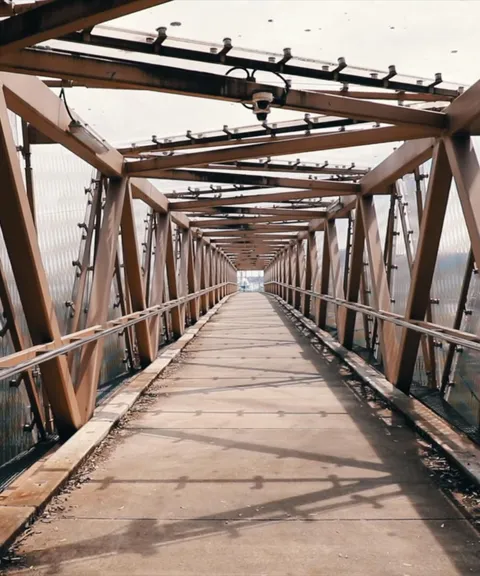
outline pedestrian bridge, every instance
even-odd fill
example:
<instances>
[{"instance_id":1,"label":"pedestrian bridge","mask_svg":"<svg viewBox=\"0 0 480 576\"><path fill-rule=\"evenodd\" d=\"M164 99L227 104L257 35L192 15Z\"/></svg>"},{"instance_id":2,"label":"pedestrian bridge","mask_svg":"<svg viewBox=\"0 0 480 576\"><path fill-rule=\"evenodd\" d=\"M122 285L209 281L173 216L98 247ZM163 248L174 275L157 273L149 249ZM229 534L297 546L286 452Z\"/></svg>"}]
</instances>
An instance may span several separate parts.
<instances>
[{"instance_id":1,"label":"pedestrian bridge","mask_svg":"<svg viewBox=\"0 0 480 576\"><path fill-rule=\"evenodd\" d=\"M459 2L451 11L429 9L431 2L417 2L413 12L400 3L349 3L293 1L45 0L0 0L0 570L18 574L213 575L312 575L450 576L480 573L479 525L480 519L480 165L477 154L480 132L480 86L469 41L477 36L477 3ZM449 71L466 80L459 84L437 72L447 46ZM353 53L319 61L319 46L335 56L354 44ZM437 34L425 34L425 20Z\"/></svg>"},{"instance_id":2,"label":"pedestrian bridge","mask_svg":"<svg viewBox=\"0 0 480 576\"><path fill-rule=\"evenodd\" d=\"M414 574L461 575L478 572L479 536L461 512L445 497L421 455L425 446L403 417L360 392L359 381L326 347L301 331L277 299L262 293L239 293L227 300L149 388L86 464L34 524L16 552L25 568L12 569L12 573L79 575L102 574L188 574L195 575L256 574L369 574L377 576Z\"/></svg>"}]
</instances>

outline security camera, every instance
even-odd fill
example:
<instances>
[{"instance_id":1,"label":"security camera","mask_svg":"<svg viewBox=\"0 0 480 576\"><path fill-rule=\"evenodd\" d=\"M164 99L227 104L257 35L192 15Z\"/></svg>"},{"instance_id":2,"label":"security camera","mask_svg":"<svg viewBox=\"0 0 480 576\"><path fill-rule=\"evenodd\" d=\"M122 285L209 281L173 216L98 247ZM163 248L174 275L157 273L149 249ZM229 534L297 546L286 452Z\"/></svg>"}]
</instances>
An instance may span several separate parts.
<instances>
[{"instance_id":1,"label":"security camera","mask_svg":"<svg viewBox=\"0 0 480 576\"><path fill-rule=\"evenodd\" d=\"M267 92L255 92L252 96L253 111L259 121L264 122L270 112L270 106L274 99L273 93Z\"/></svg>"}]
</instances>

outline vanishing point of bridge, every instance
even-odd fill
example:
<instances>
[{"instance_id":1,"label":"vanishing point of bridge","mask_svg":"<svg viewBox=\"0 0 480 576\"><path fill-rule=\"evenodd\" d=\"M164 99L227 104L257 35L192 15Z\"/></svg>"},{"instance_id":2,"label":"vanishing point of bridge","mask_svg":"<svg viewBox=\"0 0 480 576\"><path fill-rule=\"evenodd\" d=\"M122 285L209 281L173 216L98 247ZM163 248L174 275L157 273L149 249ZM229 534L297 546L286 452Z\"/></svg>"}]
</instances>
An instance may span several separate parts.
<instances>
[{"instance_id":1,"label":"vanishing point of bridge","mask_svg":"<svg viewBox=\"0 0 480 576\"><path fill-rule=\"evenodd\" d=\"M279 53L242 48L230 36L217 43L174 37L167 26L153 26L156 17L180 26L178 3L159 0L28 0L16 3L0 1L0 517L0 569L12 574L193 574L440 576L480 574L480 449L480 319L478 269L480 258L480 168L475 149L480 131L480 81L463 85L447 82L439 72L425 78L401 74L393 64L383 71L357 67L341 56L333 63L295 54L294 42ZM109 117L105 130L124 139L115 145L94 129L96 105ZM253 270L262 281L260 292L238 292L240 278ZM145 122L153 136L134 140L138 122ZM172 121L178 122L178 136L157 132ZM188 129L181 111L193 109L196 125ZM235 26L237 3L231 1L227 18ZM203 131L208 99L212 129ZM245 115L255 124L239 126L235 119ZM288 17L296 3L283 2ZM370 164L357 163L372 150ZM148 109L146 95L154 99L154 112Z\"/></svg>"}]
</instances>

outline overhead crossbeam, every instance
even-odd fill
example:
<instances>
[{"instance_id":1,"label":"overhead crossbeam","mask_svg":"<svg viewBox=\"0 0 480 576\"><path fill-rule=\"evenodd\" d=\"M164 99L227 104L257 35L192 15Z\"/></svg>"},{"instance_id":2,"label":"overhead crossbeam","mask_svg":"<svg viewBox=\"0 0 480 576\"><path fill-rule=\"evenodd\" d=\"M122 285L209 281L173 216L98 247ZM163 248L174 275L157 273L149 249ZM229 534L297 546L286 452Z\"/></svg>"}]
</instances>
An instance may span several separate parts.
<instances>
[{"instance_id":1,"label":"overhead crossbeam","mask_svg":"<svg viewBox=\"0 0 480 576\"><path fill-rule=\"evenodd\" d=\"M255 186L275 188L303 188L321 191L336 191L334 195L351 194L360 191L359 186L353 183L342 182L326 179L316 179L281 177L221 172L215 172L204 170L174 169L176 170L163 170L148 176L150 178L168 180L175 180L216 183L231 184L242 184L250 186Z\"/></svg>"},{"instance_id":2,"label":"overhead crossbeam","mask_svg":"<svg viewBox=\"0 0 480 576\"><path fill-rule=\"evenodd\" d=\"M223 206L269 202L288 201L297 199L314 198L335 197L343 195L348 195L348 191L343 191L333 188L323 190L315 189L295 190L284 192L261 194L246 196L237 196L225 198L208 199L180 202L171 202L171 209L178 211L190 211L195 212L205 208Z\"/></svg>"},{"instance_id":3,"label":"overhead crossbeam","mask_svg":"<svg viewBox=\"0 0 480 576\"><path fill-rule=\"evenodd\" d=\"M153 136L150 143L136 143L117 149L126 157L148 157L176 150L195 149L202 149L211 147L236 146L250 143L255 144L265 142L292 140L300 139L306 136L316 134L321 130L345 129L345 127L367 123L346 118L338 118L320 115L316 117L306 113L305 116L297 121L262 123L254 126L230 127L226 125L221 129L199 133L194 133L187 131L188 135L165 137Z\"/></svg>"},{"instance_id":4,"label":"overhead crossbeam","mask_svg":"<svg viewBox=\"0 0 480 576\"><path fill-rule=\"evenodd\" d=\"M273 96L272 106L309 113L328 114L358 120L406 126L423 127L428 135L446 127L446 118L444 113L391 105L374 102L299 90L291 89L285 98L284 89L277 86L249 81L241 78L178 68L117 58L95 57L87 53L69 54L52 50L42 50L29 48L9 56L8 60L0 59L0 69L28 74L65 78L73 80L81 80L90 86L109 88L136 89L165 92L237 102L248 102L255 91L269 91Z\"/></svg>"},{"instance_id":5,"label":"overhead crossbeam","mask_svg":"<svg viewBox=\"0 0 480 576\"><path fill-rule=\"evenodd\" d=\"M250 160L241 161L223 162L219 164L208 164L207 168L210 170L223 170L262 171L285 172L293 172L315 174L326 174L331 175L356 177L367 174L370 169L361 168L357 168L354 163L347 165L331 165L327 162L321 163L304 162L300 160L292 161L271 160L269 157L266 161L248 161Z\"/></svg>"},{"instance_id":6,"label":"overhead crossbeam","mask_svg":"<svg viewBox=\"0 0 480 576\"><path fill-rule=\"evenodd\" d=\"M430 95L436 94L454 98L460 93L459 89L455 90L436 86L435 82L409 81L404 78L397 80L393 79L398 73L386 72L383 77L379 73L367 75L357 74L351 68L347 73L345 64L339 71L338 66L317 62L317 66L309 68L308 65L295 65L290 62L291 53L289 58L279 56L277 61L272 62L266 53L263 58L242 57L238 52L234 55L223 50L221 46L210 51L181 48L177 46L171 46L167 43L169 38L165 35L164 40L159 47L146 37L144 41L102 35L100 27L96 32L87 36L77 33L70 34L63 39L73 42L148 54L159 54L163 56L184 60L251 69L257 71L279 72L284 74L326 81L339 82L345 84L360 85L383 90L388 89Z\"/></svg>"},{"instance_id":7,"label":"overhead crossbeam","mask_svg":"<svg viewBox=\"0 0 480 576\"><path fill-rule=\"evenodd\" d=\"M145 175L153 176L157 175L159 170L164 170L182 167L202 166L211 163L218 163L237 160L259 158L272 155L284 155L324 150L328 150L415 139L424 137L426 133L423 127L413 127L394 126L389 127L365 129L314 135L291 141L274 142L224 148L207 151L194 152L164 157L158 157L126 163L127 173L138 176Z\"/></svg>"},{"instance_id":8,"label":"overhead crossbeam","mask_svg":"<svg viewBox=\"0 0 480 576\"><path fill-rule=\"evenodd\" d=\"M223 215L227 218L234 214L244 215L247 214L267 215L283 217L287 219L290 218L304 217L308 219L312 219L323 215L323 212L315 209L310 210L267 207L225 206L218 206L220 207L209 208L205 208L203 214L208 214ZM192 213L197 218L200 214L198 213Z\"/></svg>"},{"instance_id":9,"label":"overhead crossbeam","mask_svg":"<svg viewBox=\"0 0 480 576\"><path fill-rule=\"evenodd\" d=\"M170 1L170 0L84 0L77 1L65 0L55 0L54 7L47 3L22 14L14 16L0 22L0 55L17 50L85 28L90 28L97 24Z\"/></svg>"}]
</instances>

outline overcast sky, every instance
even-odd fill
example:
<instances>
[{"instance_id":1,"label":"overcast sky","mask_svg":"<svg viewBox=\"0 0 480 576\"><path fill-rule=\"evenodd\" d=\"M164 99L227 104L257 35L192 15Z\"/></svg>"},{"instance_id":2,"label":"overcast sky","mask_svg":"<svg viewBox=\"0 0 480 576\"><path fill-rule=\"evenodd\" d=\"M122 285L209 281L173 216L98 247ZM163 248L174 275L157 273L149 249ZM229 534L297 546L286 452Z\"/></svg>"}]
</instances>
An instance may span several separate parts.
<instances>
[{"instance_id":1,"label":"overcast sky","mask_svg":"<svg viewBox=\"0 0 480 576\"><path fill-rule=\"evenodd\" d=\"M342 56L352 65L384 70L394 63L400 73L432 78L436 72L442 72L444 79L462 85L472 84L480 74L478 66L478 24L480 17L480 1L383 1L215 0L175 0L170 3L116 20L114 25L152 33L158 26L168 26L168 35L217 43L228 35L235 45L247 48L281 52L284 47L291 47L295 55L330 61ZM224 124L239 126L257 123L252 113L237 104L157 93L105 91L77 89L68 91L69 101L87 122L91 123L101 134L113 143L149 138L152 134L167 136L183 133L187 130L198 131L221 128ZM307 158L345 163L355 161L358 165L373 166L394 148L395 143L369 147L311 154ZM302 117L298 112L274 110L268 119L274 121ZM300 89L314 86L311 81L300 79L292 85ZM181 26L170 26L175 21Z\"/></svg>"}]
</instances>

